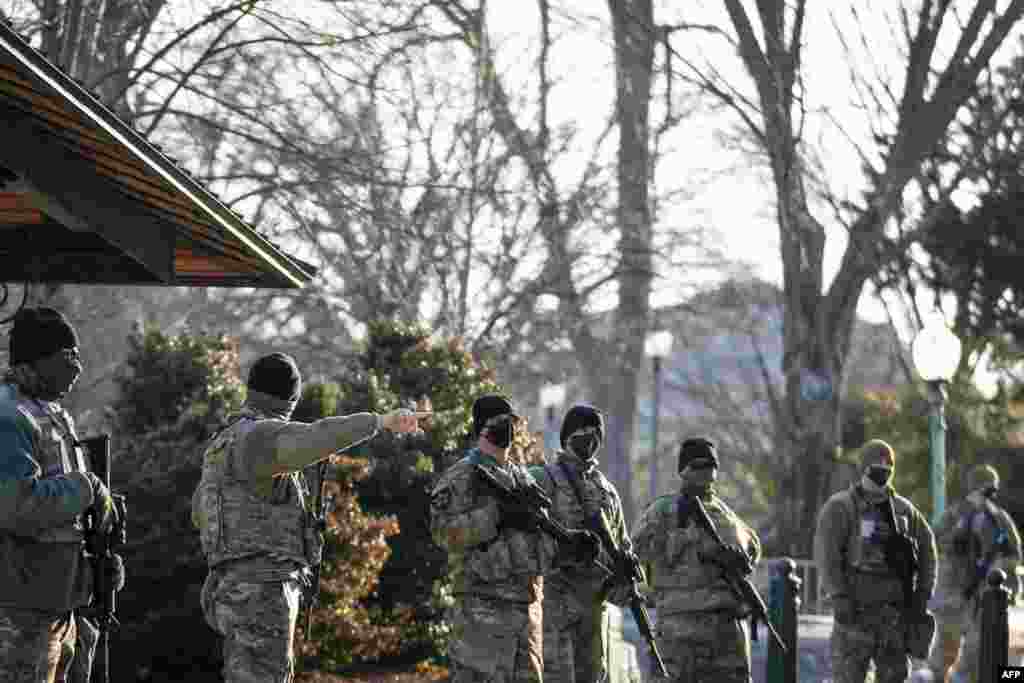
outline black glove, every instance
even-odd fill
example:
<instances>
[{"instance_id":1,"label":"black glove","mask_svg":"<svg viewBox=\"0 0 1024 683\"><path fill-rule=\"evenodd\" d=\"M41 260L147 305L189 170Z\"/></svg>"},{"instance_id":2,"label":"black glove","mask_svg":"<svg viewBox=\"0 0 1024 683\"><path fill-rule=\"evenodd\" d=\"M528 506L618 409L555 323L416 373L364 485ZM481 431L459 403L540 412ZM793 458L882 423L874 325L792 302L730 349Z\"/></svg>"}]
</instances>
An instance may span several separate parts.
<instances>
[{"instance_id":1,"label":"black glove","mask_svg":"<svg viewBox=\"0 0 1024 683\"><path fill-rule=\"evenodd\" d=\"M500 521L500 525L505 528L509 528L527 532L532 532L537 530L538 526L537 518L534 511L525 506L519 506L513 503L501 503L500 508L501 516Z\"/></svg>"},{"instance_id":2,"label":"black glove","mask_svg":"<svg viewBox=\"0 0 1024 683\"><path fill-rule=\"evenodd\" d=\"M98 533L108 533L118 522L118 510L114 498L109 490L97 476L89 471L84 474L89 480L92 487L93 497L93 502L89 509L94 514Z\"/></svg>"},{"instance_id":3,"label":"black glove","mask_svg":"<svg viewBox=\"0 0 1024 683\"><path fill-rule=\"evenodd\" d=\"M727 545L704 557L703 559L718 565L728 572L734 574L741 576L747 576L753 572L753 566L748 555L744 550L737 546L731 545Z\"/></svg>"},{"instance_id":4,"label":"black glove","mask_svg":"<svg viewBox=\"0 0 1024 683\"><path fill-rule=\"evenodd\" d=\"M620 560L621 565L618 568L619 574L625 577L628 582L637 581L643 584L647 582L645 573L642 565L637 555L631 549L629 551L622 553Z\"/></svg>"},{"instance_id":5,"label":"black glove","mask_svg":"<svg viewBox=\"0 0 1024 683\"><path fill-rule=\"evenodd\" d=\"M842 624L851 624L855 620L856 612L856 608L852 599L845 597L836 597L833 599L834 609L834 622Z\"/></svg>"},{"instance_id":6,"label":"black glove","mask_svg":"<svg viewBox=\"0 0 1024 683\"><path fill-rule=\"evenodd\" d=\"M565 543L566 546L565 551L573 557L578 562L585 564L593 563L597 558L600 548L600 542L597 536L589 530L569 530L569 538Z\"/></svg>"}]
</instances>

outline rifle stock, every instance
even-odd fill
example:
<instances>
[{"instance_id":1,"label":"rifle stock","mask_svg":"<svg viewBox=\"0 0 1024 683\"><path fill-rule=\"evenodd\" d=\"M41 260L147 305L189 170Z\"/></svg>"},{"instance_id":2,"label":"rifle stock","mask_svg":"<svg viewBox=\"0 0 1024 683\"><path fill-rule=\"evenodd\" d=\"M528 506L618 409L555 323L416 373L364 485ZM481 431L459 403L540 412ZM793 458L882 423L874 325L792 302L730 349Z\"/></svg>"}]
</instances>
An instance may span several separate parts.
<instances>
[{"instance_id":1,"label":"rifle stock","mask_svg":"<svg viewBox=\"0 0 1024 683\"><path fill-rule=\"evenodd\" d=\"M740 575L723 567L723 577L735 596L752 610L753 618L752 629L756 635L756 622L764 623L771 636L782 652L788 651L785 644L771 622L765 602L749 578ZM699 497L691 497L692 508L696 513L696 518L699 525L709 533L717 545L723 549L727 547L717 530L706 509Z\"/></svg>"}]
</instances>

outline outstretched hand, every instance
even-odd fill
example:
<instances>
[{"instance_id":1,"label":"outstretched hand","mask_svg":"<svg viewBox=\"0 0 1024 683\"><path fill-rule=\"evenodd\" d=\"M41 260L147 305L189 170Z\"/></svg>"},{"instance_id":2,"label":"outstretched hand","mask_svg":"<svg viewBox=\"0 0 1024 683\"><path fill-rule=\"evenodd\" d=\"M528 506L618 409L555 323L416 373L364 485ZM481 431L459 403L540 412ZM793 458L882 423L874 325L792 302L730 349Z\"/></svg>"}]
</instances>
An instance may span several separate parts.
<instances>
[{"instance_id":1,"label":"outstretched hand","mask_svg":"<svg viewBox=\"0 0 1024 683\"><path fill-rule=\"evenodd\" d=\"M421 431L419 428L419 420L431 416L433 412L427 411L413 411L405 409L401 409L385 415L383 415L382 424L385 429L395 433L416 433Z\"/></svg>"}]
</instances>

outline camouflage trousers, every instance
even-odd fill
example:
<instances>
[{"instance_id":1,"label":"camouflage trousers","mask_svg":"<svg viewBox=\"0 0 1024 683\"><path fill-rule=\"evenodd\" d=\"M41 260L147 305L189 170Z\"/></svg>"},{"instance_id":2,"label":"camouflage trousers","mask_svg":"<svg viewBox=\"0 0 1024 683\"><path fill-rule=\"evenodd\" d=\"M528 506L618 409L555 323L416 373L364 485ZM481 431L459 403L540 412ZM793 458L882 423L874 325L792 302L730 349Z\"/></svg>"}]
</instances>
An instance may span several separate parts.
<instances>
[{"instance_id":1,"label":"camouflage trousers","mask_svg":"<svg viewBox=\"0 0 1024 683\"><path fill-rule=\"evenodd\" d=\"M99 630L89 618L76 614L75 620L76 634L74 652L63 651L56 679L56 683L89 683L91 676L99 638Z\"/></svg>"},{"instance_id":2,"label":"camouflage trousers","mask_svg":"<svg viewBox=\"0 0 1024 683\"><path fill-rule=\"evenodd\" d=\"M0 683L53 683L58 677L61 660L69 661L74 653L76 634L75 620L71 612L61 613L10 607L0 607Z\"/></svg>"},{"instance_id":3,"label":"camouflage trousers","mask_svg":"<svg viewBox=\"0 0 1024 683\"><path fill-rule=\"evenodd\" d=\"M211 569L203 587L201 601L205 617L210 626L224 637L224 658L223 673L226 683L290 683L294 673L294 649L293 639L302 588L297 580L257 582L231 570Z\"/></svg>"},{"instance_id":4,"label":"camouflage trousers","mask_svg":"<svg viewBox=\"0 0 1024 683\"><path fill-rule=\"evenodd\" d=\"M928 661L928 666L937 681L943 682L947 666L952 683L978 683L978 668L980 652L980 612L975 610L976 603L972 600L970 604L957 611L943 611L936 614L937 626L937 642Z\"/></svg>"},{"instance_id":5,"label":"camouflage trousers","mask_svg":"<svg viewBox=\"0 0 1024 683\"><path fill-rule=\"evenodd\" d=\"M587 605L587 609L574 609L575 598L546 588L543 613L543 646L544 678L546 683L603 683L607 678L608 647L606 635L608 618L604 603Z\"/></svg>"},{"instance_id":6,"label":"camouflage trousers","mask_svg":"<svg viewBox=\"0 0 1024 683\"><path fill-rule=\"evenodd\" d=\"M749 623L746 619L740 619L732 610L659 615L656 631L659 647L672 680L682 683L751 683L751 653Z\"/></svg>"},{"instance_id":7,"label":"camouflage trousers","mask_svg":"<svg viewBox=\"0 0 1024 683\"><path fill-rule=\"evenodd\" d=\"M448 651L451 672L450 683L543 683L542 624L542 601L537 599L528 605L470 595L459 595L449 614L449 619L452 629Z\"/></svg>"},{"instance_id":8,"label":"camouflage trousers","mask_svg":"<svg viewBox=\"0 0 1024 683\"><path fill-rule=\"evenodd\" d=\"M854 623L846 624L835 622L830 642L833 677L834 683L864 683L870 662L875 661L875 683L903 683L908 676L910 660L906 652L905 626L900 608L890 605L881 605L868 608L863 607L858 610Z\"/></svg>"}]
</instances>

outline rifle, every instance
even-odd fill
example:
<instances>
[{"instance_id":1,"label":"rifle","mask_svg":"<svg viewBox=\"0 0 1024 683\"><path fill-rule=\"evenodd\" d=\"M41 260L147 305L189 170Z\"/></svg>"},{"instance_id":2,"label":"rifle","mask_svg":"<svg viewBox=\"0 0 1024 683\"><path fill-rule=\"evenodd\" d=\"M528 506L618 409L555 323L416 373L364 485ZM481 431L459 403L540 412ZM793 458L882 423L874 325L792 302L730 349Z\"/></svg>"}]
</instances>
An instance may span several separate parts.
<instances>
[{"instance_id":1,"label":"rifle","mask_svg":"<svg viewBox=\"0 0 1024 683\"><path fill-rule=\"evenodd\" d=\"M99 635L97 659L98 679L101 683L109 683L109 639L111 627L120 625L116 617L116 592L114 586L108 584L107 569L113 559L114 551L126 543L125 519L126 515L125 496L112 493L116 517L113 527L107 532L101 532L95 510L89 513L89 529L87 535L87 550L93 564L94 584L93 589L94 603L93 612L98 623ZM84 449L89 462L89 468L104 484L109 491L111 483L110 435L104 434L77 442Z\"/></svg>"},{"instance_id":2,"label":"rifle","mask_svg":"<svg viewBox=\"0 0 1024 683\"><path fill-rule=\"evenodd\" d=\"M324 533L326 529L326 522L324 506L324 487L326 476L327 461L325 460L317 464L317 493L315 499L312 520L317 533ZM309 642L310 634L312 609L318 603L320 584L320 578L322 563L322 553L321 559L313 568L312 582L306 597L304 632L305 641Z\"/></svg>"},{"instance_id":3,"label":"rifle","mask_svg":"<svg viewBox=\"0 0 1024 683\"><path fill-rule=\"evenodd\" d=\"M904 599L905 639L907 653L913 658L928 658L937 625L933 614L925 609L923 613L913 612L915 579L920 569L918 544L900 529L896 521L893 499L890 495L884 508L887 520L892 530L885 546L886 562L900 574Z\"/></svg>"},{"instance_id":4,"label":"rifle","mask_svg":"<svg viewBox=\"0 0 1024 683\"><path fill-rule=\"evenodd\" d=\"M786 646L769 618L766 604L754 585L747 577L729 569L723 567L723 577L730 589L739 600L750 607L752 611L752 631L756 639L756 624L759 622L764 624L775 642L782 652L787 652ZM706 531L720 548L726 549L727 545L723 541L700 498L692 495L689 499L691 503L690 509L695 513L695 518L698 525Z\"/></svg>"},{"instance_id":5,"label":"rifle","mask_svg":"<svg viewBox=\"0 0 1024 683\"><path fill-rule=\"evenodd\" d=\"M899 573L903 586L904 608L908 609L912 606L915 575L919 568L917 544L901 531L896 521L893 501L891 495L883 507L892 532L886 542L885 555L887 563Z\"/></svg>"},{"instance_id":6,"label":"rifle","mask_svg":"<svg viewBox=\"0 0 1024 683\"><path fill-rule=\"evenodd\" d=\"M517 506L530 510L533 519L539 528L561 543L572 543L572 537L568 529L551 517L549 511L553 503L536 483L526 486L512 487L502 482L491 472L487 468L478 464L473 466L484 482L488 484L501 499ZM596 558L593 563L607 574L612 576L613 572L605 564Z\"/></svg>"},{"instance_id":7,"label":"rifle","mask_svg":"<svg viewBox=\"0 0 1024 683\"><path fill-rule=\"evenodd\" d=\"M613 561L616 572L606 580L601 592L602 603L615 584L624 583L630 585L629 598L630 610L641 634L644 638L654 659L661 677L669 679L670 675L659 651L648 612L642 595L639 590L638 583L646 583L646 576L635 553L625 551L613 539L607 518L602 510L593 525Z\"/></svg>"}]
</instances>

